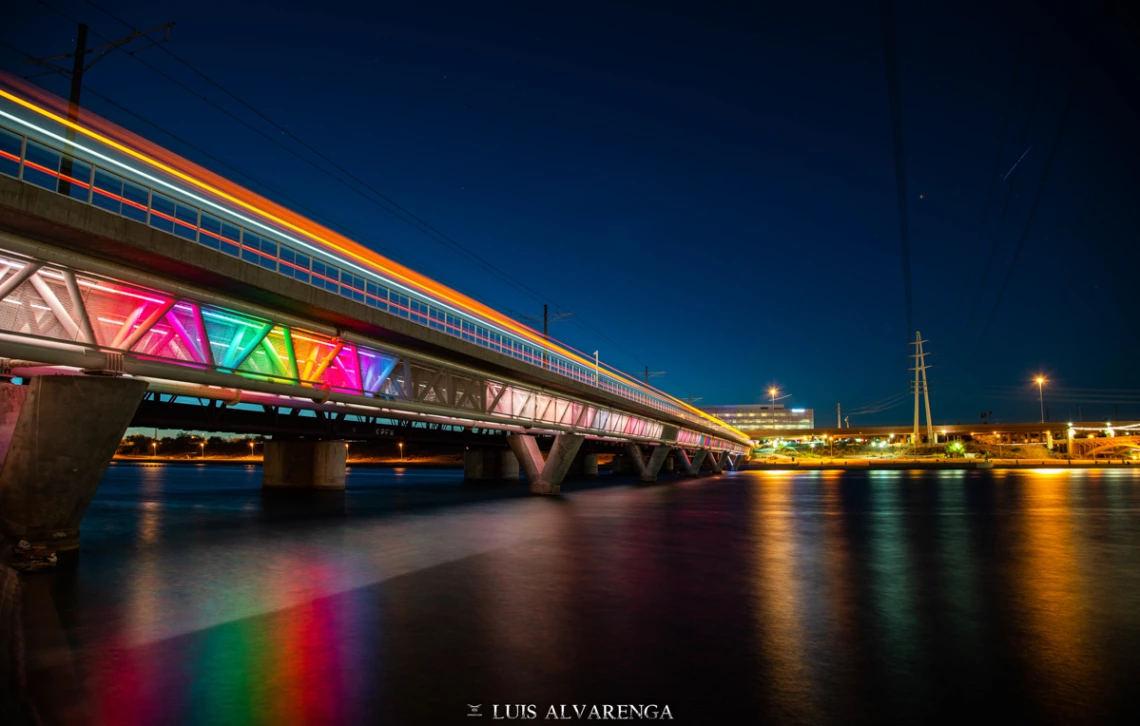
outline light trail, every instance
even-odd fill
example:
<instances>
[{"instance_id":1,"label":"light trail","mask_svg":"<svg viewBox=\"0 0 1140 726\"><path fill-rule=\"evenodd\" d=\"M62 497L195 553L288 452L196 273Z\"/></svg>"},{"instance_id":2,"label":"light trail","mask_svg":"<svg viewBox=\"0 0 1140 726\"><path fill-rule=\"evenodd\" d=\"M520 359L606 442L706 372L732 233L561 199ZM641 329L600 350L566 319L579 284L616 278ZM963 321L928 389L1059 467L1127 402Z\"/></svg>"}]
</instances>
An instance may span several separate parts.
<instances>
[{"instance_id":1,"label":"light trail","mask_svg":"<svg viewBox=\"0 0 1140 726\"><path fill-rule=\"evenodd\" d=\"M358 269L391 278L418 293L489 325L522 338L539 348L558 354L587 368L595 367L595 361L570 347L554 342L528 327L471 298L387 258L342 235L290 210L107 120L83 110L81 124L68 118L67 102L41 89L1 72L0 82L13 90L0 86L0 96L24 109L73 131L194 188L316 243L321 252L354 260L351 264ZM606 364L600 364L608 377L636 390L666 399L672 405L720 428L726 428L746 439L744 434L712 416L658 389L641 383ZM130 169L127 165L103 156L107 160ZM23 124L31 125L17 117L8 117ZM33 125L40 132L60 137Z\"/></svg>"}]
</instances>

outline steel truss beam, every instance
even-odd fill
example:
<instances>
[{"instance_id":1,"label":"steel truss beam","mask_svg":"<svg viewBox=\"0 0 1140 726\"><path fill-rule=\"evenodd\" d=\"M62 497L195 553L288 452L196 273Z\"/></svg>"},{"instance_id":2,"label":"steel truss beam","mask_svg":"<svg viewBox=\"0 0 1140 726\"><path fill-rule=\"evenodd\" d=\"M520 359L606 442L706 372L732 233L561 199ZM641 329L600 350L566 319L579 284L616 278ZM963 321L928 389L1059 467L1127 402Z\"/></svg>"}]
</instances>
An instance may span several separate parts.
<instances>
[{"instance_id":1,"label":"steel truss beam","mask_svg":"<svg viewBox=\"0 0 1140 726\"><path fill-rule=\"evenodd\" d=\"M202 397L234 403L267 394L289 400L344 404L358 409L425 416L474 424L487 423L512 429L574 433L599 438L686 445L719 450L741 451L740 445L544 389L382 343L331 336L303 328L284 315L274 320L57 265L0 250L0 357L23 359L49 365L120 372L151 380L151 390L196 390Z\"/></svg>"}]
</instances>

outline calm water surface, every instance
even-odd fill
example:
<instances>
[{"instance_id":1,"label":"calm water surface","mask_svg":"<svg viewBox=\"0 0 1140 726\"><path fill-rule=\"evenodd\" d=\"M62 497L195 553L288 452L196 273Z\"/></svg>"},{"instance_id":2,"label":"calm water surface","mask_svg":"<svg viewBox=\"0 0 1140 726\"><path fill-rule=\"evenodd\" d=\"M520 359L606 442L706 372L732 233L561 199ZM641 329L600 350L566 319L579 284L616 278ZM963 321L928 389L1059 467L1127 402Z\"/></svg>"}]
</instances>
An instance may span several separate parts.
<instances>
[{"instance_id":1,"label":"calm water surface","mask_svg":"<svg viewBox=\"0 0 1140 726\"><path fill-rule=\"evenodd\" d=\"M46 723L149 724L467 723L467 704L536 704L540 721L550 704L667 704L680 723L894 723L990 721L1049 723L1134 722L1140 702L1140 476L1131 471L1025 472L747 472L640 488L624 482L569 483L558 500L525 497L525 487L465 488L459 471L353 469L344 496L264 496L256 467L112 466L84 522L82 559L74 574L29 577L25 591L30 690Z\"/></svg>"}]
</instances>

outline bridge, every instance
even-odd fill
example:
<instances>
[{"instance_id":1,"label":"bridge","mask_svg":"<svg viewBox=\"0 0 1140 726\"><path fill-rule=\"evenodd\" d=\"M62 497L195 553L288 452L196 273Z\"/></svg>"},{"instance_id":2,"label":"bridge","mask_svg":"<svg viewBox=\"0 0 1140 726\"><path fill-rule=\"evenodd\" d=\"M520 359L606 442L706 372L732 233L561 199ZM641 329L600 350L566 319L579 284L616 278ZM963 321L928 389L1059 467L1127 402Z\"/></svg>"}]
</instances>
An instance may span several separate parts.
<instances>
[{"instance_id":1,"label":"bridge","mask_svg":"<svg viewBox=\"0 0 1140 726\"><path fill-rule=\"evenodd\" d=\"M399 425L464 443L467 478L518 478L520 467L534 494L557 494L570 468L596 472L598 451L615 451L648 483L668 464L690 475L736 467L749 448L748 436L711 416L542 335L516 321L84 110L70 116L65 102L35 87L0 75L0 375L13 382L0 383L0 532L62 551L77 548L80 521L122 436L132 423L274 433L265 450L263 485L344 488L345 438L377 436Z\"/></svg>"},{"instance_id":2,"label":"bridge","mask_svg":"<svg viewBox=\"0 0 1140 726\"><path fill-rule=\"evenodd\" d=\"M1119 421L1100 424L1065 422L1023 422L962 424L958 423L933 426L934 440L930 440L924 429L920 432L919 443L935 445L957 439L978 439L1006 445L1029 444L1043 444L1052 449L1055 443L1064 442L1065 450L1072 458L1104 458L1134 449L1140 449L1140 421ZM913 433L908 423L894 426L858 426L838 428L791 429L783 431L746 431L756 441L787 440L835 440L858 439L913 443Z\"/></svg>"}]
</instances>

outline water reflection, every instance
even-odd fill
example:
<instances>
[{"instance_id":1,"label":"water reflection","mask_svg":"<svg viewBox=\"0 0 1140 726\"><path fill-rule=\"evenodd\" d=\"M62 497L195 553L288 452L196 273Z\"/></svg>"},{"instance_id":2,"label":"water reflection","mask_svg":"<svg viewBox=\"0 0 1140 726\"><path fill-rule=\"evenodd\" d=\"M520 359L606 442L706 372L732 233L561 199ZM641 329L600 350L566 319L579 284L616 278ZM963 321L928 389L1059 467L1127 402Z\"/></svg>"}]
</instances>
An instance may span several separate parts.
<instances>
[{"instance_id":1,"label":"water reflection","mask_svg":"<svg viewBox=\"0 0 1140 726\"><path fill-rule=\"evenodd\" d=\"M1130 676L1140 667L1140 472L752 472L642 487L620 482L570 486L562 499L530 499L523 488L465 488L451 472L352 470L348 492L329 503L261 494L255 469L113 467L84 524L84 550L74 574L27 581L31 689L51 723L442 723L462 717L467 703L672 703L682 722L901 723L967 720L982 712L1006 721L1113 721L1139 707Z\"/></svg>"},{"instance_id":2,"label":"water reflection","mask_svg":"<svg viewBox=\"0 0 1140 726\"><path fill-rule=\"evenodd\" d=\"M794 493L799 477L791 472L764 472L753 484L752 537L756 550L753 570L756 628L759 637L761 656L769 665L765 673L766 687L771 693L779 718L784 721L813 722L817 720L811 671L804 657L807 646L802 618L807 605L804 600L802 566L809 561L804 556L804 544L798 541Z\"/></svg>"},{"instance_id":3,"label":"water reflection","mask_svg":"<svg viewBox=\"0 0 1140 726\"><path fill-rule=\"evenodd\" d=\"M1018 559L1019 602L1026 629L1024 644L1027 660L1036 678L1056 689L1046 700L1050 707L1042 710L1041 716L1069 722L1079 717L1084 709L1075 708L1075 704L1087 704L1098 690L1101 677L1088 626L1091 604L1084 598L1087 587L1082 574L1095 564L1082 556L1083 540L1078 538L1080 522L1089 515L1076 499L1080 494L1099 488L1100 472L1095 471L1073 477L1047 470L1031 472L1023 515L1023 539Z\"/></svg>"},{"instance_id":4,"label":"water reflection","mask_svg":"<svg viewBox=\"0 0 1140 726\"><path fill-rule=\"evenodd\" d=\"M888 655L883 664L886 698L902 702L922 701L927 681L918 670L922 667L918 622L919 611L915 601L915 577L917 569L911 545L912 532L907 531L905 516L904 488L913 484L905 471L876 471L869 473L870 501L870 573L873 583L871 594L876 620L877 637L887 649Z\"/></svg>"}]
</instances>

